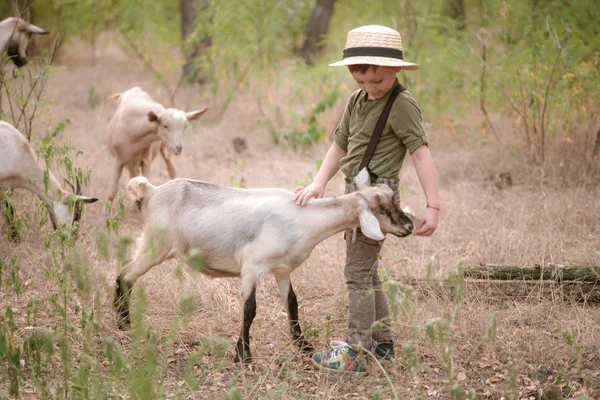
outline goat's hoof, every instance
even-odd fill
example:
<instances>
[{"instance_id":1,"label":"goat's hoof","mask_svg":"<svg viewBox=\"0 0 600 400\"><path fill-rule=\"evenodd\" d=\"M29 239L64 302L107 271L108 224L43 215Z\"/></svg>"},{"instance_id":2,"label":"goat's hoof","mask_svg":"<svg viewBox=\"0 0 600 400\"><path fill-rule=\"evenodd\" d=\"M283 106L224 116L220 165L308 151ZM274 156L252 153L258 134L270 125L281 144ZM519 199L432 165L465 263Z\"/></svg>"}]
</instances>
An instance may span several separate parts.
<instances>
[{"instance_id":1,"label":"goat's hoof","mask_svg":"<svg viewBox=\"0 0 600 400\"><path fill-rule=\"evenodd\" d=\"M117 325L119 329L119 330L124 331L129 329L130 327L130 320L129 315L125 316L118 316L117 319Z\"/></svg>"},{"instance_id":2,"label":"goat's hoof","mask_svg":"<svg viewBox=\"0 0 600 400\"><path fill-rule=\"evenodd\" d=\"M131 290L131 286L124 281L121 277L118 277L116 281L115 295L114 299L113 306L117 314L117 324L120 330L126 330L130 328L129 298Z\"/></svg>"},{"instance_id":3,"label":"goat's hoof","mask_svg":"<svg viewBox=\"0 0 600 400\"><path fill-rule=\"evenodd\" d=\"M241 338L239 338L236 345L236 355L234 359L235 362L238 363L242 362L247 364L252 362L252 356L250 351L249 346L245 345Z\"/></svg>"},{"instance_id":4,"label":"goat's hoof","mask_svg":"<svg viewBox=\"0 0 600 400\"><path fill-rule=\"evenodd\" d=\"M16 230L12 230L9 236L10 242L14 243L18 243L21 242L21 238L17 231Z\"/></svg>"},{"instance_id":5,"label":"goat's hoof","mask_svg":"<svg viewBox=\"0 0 600 400\"><path fill-rule=\"evenodd\" d=\"M235 358L234 356L234 361L235 363L250 364L252 361L252 356L250 355L244 357L236 354Z\"/></svg>"}]
</instances>

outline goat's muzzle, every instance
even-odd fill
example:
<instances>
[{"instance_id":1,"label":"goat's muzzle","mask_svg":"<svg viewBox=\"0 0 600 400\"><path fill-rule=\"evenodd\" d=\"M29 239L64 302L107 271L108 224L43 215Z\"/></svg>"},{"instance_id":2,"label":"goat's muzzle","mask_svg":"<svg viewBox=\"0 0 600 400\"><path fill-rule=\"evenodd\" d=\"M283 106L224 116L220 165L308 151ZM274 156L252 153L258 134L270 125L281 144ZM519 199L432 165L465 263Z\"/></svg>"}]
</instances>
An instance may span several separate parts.
<instances>
[{"instance_id":1,"label":"goat's muzzle","mask_svg":"<svg viewBox=\"0 0 600 400\"><path fill-rule=\"evenodd\" d=\"M400 238L405 237L409 235L413 232L414 226L411 220L396 227L395 231L391 233L395 236Z\"/></svg>"},{"instance_id":2,"label":"goat's muzzle","mask_svg":"<svg viewBox=\"0 0 600 400\"><path fill-rule=\"evenodd\" d=\"M174 155L180 155L182 152L182 147L181 145L177 145L179 146L171 147L171 151L172 151Z\"/></svg>"}]
</instances>

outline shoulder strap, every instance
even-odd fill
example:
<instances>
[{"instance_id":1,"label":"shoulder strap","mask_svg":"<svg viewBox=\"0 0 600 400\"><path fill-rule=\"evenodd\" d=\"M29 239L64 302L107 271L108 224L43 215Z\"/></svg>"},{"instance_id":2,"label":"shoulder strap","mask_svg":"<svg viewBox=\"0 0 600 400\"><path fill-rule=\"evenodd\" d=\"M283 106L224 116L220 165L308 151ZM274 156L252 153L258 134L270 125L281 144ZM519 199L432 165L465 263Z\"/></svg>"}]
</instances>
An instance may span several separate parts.
<instances>
[{"instance_id":1,"label":"shoulder strap","mask_svg":"<svg viewBox=\"0 0 600 400\"><path fill-rule=\"evenodd\" d=\"M393 88L387 101L377 121L372 135L369 143L362 160L360 164L358 172L360 172L363 168L367 167L372 157L386 123L393 103L396 98L402 91L406 90L400 83Z\"/></svg>"}]
</instances>

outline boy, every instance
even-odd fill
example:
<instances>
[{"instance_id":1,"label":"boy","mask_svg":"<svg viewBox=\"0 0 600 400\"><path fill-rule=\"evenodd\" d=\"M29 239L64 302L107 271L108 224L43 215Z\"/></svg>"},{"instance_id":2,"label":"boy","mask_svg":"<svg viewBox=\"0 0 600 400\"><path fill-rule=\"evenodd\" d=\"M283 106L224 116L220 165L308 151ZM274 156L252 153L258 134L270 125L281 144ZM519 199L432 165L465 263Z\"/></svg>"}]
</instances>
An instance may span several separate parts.
<instances>
[{"instance_id":1,"label":"boy","mask_svg":"<svg viewBox=\"0 0 600 400\"><path fill-rule=\"evenodd\" d=\"M402 70L418 70L418 64L406 62L402 59L402 43L400 34L393 29L382 26L372 25L353 29L348 34L343 59L330 66L347 66L360 89L354 92L350 98L340 123L334 134L334 141L324 158L322 165L312 183L305 188L296 187L294 200L299 207L305 205L309 199L322 197L327 183L341 169L346 177L346 194L357 190L353 181L373 132L376 122L394 87L400 85L395 75ZM378 256L383 243L368 239L358 229L356 238L352 238L352 230L345 233L347 249L345 276L349 293L349 316L347 342L331 341L332 349L315 353L312 358L313 365L323 370L361 374L366 373L364 363L359 362L358 355L359 350L372 352L382 360L389 361L395 355L391 333L389 307L378 272ZM437 174L428 146L427 138L423 128L420 109L410 93L403 89L394 101L383 131L368 166L370 171L378 178L374 182L391 186L398 200L399 172L407 151L411 155L418 177L427 200L424 219L414 230L414 235L429 236L436 230L440 208L437 183ZM372 330L373 322L378 322L379 328Z\"/></svg>"}]
</instances>

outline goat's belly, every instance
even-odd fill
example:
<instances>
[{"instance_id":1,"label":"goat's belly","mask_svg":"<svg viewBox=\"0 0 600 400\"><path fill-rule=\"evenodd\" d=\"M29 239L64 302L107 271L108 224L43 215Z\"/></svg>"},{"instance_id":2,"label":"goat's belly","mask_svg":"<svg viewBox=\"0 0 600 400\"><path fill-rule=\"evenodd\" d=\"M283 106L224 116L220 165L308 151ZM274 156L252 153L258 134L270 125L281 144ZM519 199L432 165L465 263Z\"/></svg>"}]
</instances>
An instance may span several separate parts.
<instances>
[{"instance_id":1,"label":"goat's belly","mask_svg":"<svg viewBox=\"0 0 600 400\"><path fill-rule=\"evenodd\" d=\"M241 275L238 273L233 273L226 271L224 271L213 269L205 265L200 269L201 273L208 276L212 278L231 277L238 277Z\"/></svg>"},{"instance_id":2,"label":"goat's belly","mask_svg":"<svg viewBox=\"0 0 600 400\"><path fill-rule=\"evenodd\" d=\"M240 269L235 261L231 258L220 258L216 259L208 257L206 257L202 265L198 270L203 274L213 278L222 277L240 277Z\"/></svg>"}]
</instances>

